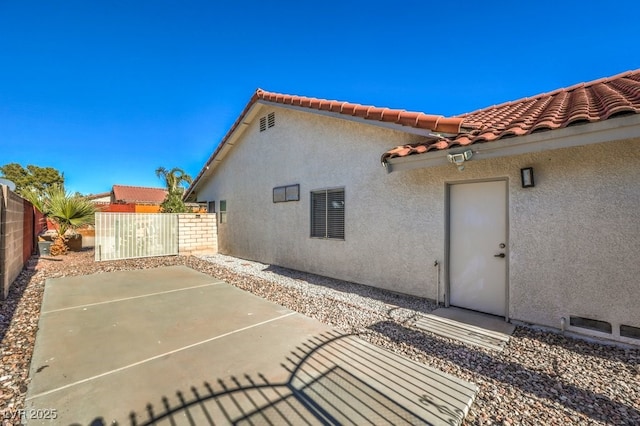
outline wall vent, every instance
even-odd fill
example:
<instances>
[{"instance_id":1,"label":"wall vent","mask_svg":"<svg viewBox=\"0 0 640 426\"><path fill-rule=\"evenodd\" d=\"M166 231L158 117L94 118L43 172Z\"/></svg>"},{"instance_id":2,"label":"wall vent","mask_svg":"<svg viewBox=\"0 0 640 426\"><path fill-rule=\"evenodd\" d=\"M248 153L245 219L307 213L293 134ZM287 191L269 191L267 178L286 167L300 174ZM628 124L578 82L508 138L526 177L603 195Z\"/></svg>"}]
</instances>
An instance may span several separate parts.
<instances>
[{"instance_id":1,"label":"wall vent","mask_svg":"<svg viewBox=\"0 0 640 426\"><path fill-rule=\"evenodd\" d=\"M620 336L625 337L636 339L640 339L640 328L626 325L620 325Z\"/></svg>"},{"instance_id":2,"label":"wall vent","mask_svg":"<svg viewBox=\"0 0 640 426\"><path fill-rule=\"evenodd\" d=\"M592 319L574 316L570 316L570 325L576 327L588 329L592 330L612 334L612 325L608 322Z\"/></svg>"},{"instance_id":3,"label":"wall vent","mask_svg":"<svg viewBox=\"0 0 640 426\"><path fill-rule=\"evenodd\" d=\"M272 112L268 114L267 115L260 118L259 127L261 133L269 128L276 126L275 125L275 113Z\"/></svg>"}]
</instances>

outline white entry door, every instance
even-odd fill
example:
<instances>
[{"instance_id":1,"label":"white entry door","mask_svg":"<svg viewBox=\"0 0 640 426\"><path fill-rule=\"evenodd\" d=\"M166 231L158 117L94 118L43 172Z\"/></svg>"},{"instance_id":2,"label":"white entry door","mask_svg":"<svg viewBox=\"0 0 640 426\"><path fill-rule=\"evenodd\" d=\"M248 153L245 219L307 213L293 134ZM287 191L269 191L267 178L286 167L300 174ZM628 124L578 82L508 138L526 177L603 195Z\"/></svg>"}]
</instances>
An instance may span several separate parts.
<instances>
[{"instance_id":1,"label":"white entry door","mask_svg":"<svg viewBox=\"0 0 640 426\"><path fill-rule=\"evenodd\" d=\"M497 315L507 316L507 241L507 181L492 181L488 182L467 183L451 185L449 194L450 234L449 272L450 304L460 307Z\"/></svg>"}]
</instances>

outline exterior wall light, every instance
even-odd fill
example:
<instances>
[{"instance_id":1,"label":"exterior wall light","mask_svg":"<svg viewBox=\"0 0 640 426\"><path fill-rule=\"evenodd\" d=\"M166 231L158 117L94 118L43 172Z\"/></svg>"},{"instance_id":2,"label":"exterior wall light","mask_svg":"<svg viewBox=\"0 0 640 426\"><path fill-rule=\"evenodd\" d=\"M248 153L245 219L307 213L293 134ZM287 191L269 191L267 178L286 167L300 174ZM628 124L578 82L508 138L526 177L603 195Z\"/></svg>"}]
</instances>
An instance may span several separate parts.
<instances>
[{"instance_id":1,"label":"exterior wall light","mask_svg":"<svg viewBox=\"0 0 640 426\"><path fill-rule=\"evenodd\" d=\"M472 156L472 152L471 150L467 150L462 153L454 154L448 154L447 159L448 157L448 161L456 165L459 171L465 170L464 169L464 162L470 160Z\"/></svg>"},{"instance_id":2,"label":"exterior wall light","mask_svg":"<svg viewBox=\"0 0 640 426\"><path fill-rule=\"evenodd\" d=\"M536 186L535 185L533 168L531 167L527 167L529 168L523 168L520 170L521 174L521 184L522 188L527 188Z\"/></svg>"}]
</instances>

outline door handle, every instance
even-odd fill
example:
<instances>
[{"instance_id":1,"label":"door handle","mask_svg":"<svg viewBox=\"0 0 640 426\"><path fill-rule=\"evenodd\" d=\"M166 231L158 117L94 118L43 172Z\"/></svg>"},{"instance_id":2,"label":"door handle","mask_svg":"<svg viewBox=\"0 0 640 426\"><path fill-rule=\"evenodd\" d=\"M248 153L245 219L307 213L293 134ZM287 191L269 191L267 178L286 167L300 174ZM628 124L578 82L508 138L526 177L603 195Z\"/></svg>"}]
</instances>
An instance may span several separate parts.
<instances>
[{"instance_id":1,"label":"door handle","mask_svg":"<svg viewBox=\"0 0 640 426\"><path fill-rule=\"evenodd\" d=\"M500 253L495 255L494 256L494 257L505 258L506 254L505 256L505 253Z\"/></svg>"}]
</instances>

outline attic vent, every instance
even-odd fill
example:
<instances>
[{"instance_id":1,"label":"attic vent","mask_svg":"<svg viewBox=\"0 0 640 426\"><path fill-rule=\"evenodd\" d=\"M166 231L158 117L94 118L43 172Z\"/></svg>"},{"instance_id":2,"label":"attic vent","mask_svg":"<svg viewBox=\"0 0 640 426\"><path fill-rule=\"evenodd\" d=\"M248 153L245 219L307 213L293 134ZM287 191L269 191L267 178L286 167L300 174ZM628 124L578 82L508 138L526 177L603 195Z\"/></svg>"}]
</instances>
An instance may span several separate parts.
<instances>
[{"instance_id":1,"label":"attic vent","mask_svg":"<svg viewBox=\"0 0 640 426\"><path fill-rule=\"evenodd\" d=\"M580 317L570 316L570 325L576 327L584 328L592 330L612 334L612 325L608 322L592 319Z\"/></svg>"},{"instance_id":2,"label":"attic vent","mask_svg":"<svg viewBox=\"0 0 640 426\"><path fill-rule=\"evenodd\" d=\"M260 132L262 132L270 128L275 126L275 113L272 112L268 114L267 115L260 118Z\"/></svg>"},{"instance_id":3,"label":"attic vent","mask_svg":"<svg viewBox=\"0 0 640 426\"><path fill-rule=\"evenodd\" d=\"M625 337L637 339L640 339L640 328L627 325L620 325L620 336Z\"/></svg>"}]
</instances>

